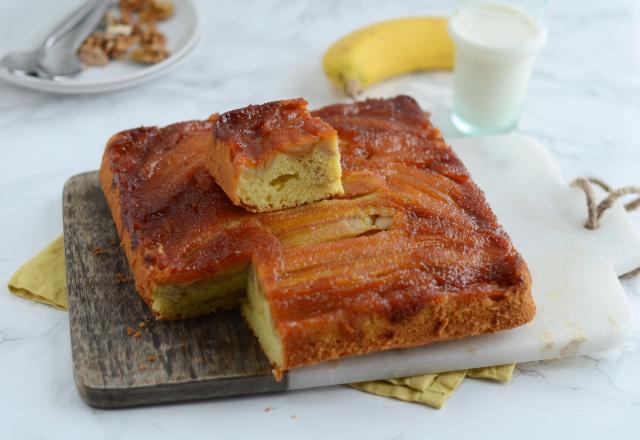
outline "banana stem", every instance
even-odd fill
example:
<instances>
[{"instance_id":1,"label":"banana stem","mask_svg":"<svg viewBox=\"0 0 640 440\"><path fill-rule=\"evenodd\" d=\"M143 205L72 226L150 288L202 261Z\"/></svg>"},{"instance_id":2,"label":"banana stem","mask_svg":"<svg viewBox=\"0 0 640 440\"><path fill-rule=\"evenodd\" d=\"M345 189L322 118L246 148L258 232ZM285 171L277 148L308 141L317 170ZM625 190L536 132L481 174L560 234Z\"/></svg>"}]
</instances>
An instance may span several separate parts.
<instances>
[{"instance_id":1,"label":"banana stem","mask_svg":"<svg viewBox=\"0 0 640 440\"><path fill-rule=\"evenodd\" d=\"M362 88L359 81L358 81L354 79L348 79L345 83L344 90L345 94L350 97L356 99L357 96L363 92Z\"/></svg>"}]
</instances>

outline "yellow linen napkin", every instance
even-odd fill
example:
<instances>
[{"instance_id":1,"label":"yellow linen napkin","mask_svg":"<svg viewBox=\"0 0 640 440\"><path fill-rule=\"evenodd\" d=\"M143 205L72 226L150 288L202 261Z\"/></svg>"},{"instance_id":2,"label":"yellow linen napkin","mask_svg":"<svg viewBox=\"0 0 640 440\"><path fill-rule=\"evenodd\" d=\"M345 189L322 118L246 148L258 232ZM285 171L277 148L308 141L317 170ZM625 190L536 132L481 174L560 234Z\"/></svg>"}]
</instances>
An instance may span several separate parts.
<instances>
[{"instance_id":1,"label":"yellow linen napkin","mask_svg":"<svg viewBox=\"0 0 640 440\"><path fill-rule=\"evenodd\" d=\"M67 309L68 305L67 298L66 275L64 253L63 237L60 236L48 245L31 259L22 265L14 274L9 281L8 288L12 293L23 298L47 304L60 309Z\"/></svg>"},{"instance_id":2,"label":"yellow linen napkin","mask_svg":"<svg viewBox=\"0 0 640 440\"><path fill-rule=\"evenodd\" d=\"M473 369L462 371L423 375L393 379L354 383L350 387L380 396L391 397L405 401L418 403L437 408L441 408L466 377L485 379L501 382L510 382L516 364L499 366ZM61 235L19 268L9 281L8 288L12 293L23 298L47 304L57 308L66 310L68 306L67 297L63 239Z\"/></svg>"},{"instance_id":3,"label":"yellow linen napkin","mask_svg":"<svg viewBox=\"0 0 640 440\"><path fill-rule=\"evenodd\" d=\"M513 373L515 369L516 364L507 364L507 365L488 367L479 368L471 369L467 371L467 377L491 380L504 383L510 382L513 376Z\"/></svg>"},{"instance_id":4,"label":"yellow linen napkin","mask_svg":"<svg viewBox=\"0 0 640 440\"><path fill-rule=\"evenodd\" d=\"M498 366L435 374L422 375L402 378L355 383L348 386L364 391L381 396L391 397L405 401L420 403L436 408L441 408L466 377L492 380L505 383L512 379L515 364Z\"/></svg>"},{"instance_id":5,"label":"yellow linen napkin","mask_svg":"<svg viewBox=\"0 0 640 440\"><path fill-rule=\"evenodd\" d=\"M357 389L381 396L392 397L400 400L419 403L436 408L441 408L455 391L465 378L466 372L463 371L452 372L417 376L394 379L363 382L352 384L350 386Z\"/></svg>"}]
</instances>

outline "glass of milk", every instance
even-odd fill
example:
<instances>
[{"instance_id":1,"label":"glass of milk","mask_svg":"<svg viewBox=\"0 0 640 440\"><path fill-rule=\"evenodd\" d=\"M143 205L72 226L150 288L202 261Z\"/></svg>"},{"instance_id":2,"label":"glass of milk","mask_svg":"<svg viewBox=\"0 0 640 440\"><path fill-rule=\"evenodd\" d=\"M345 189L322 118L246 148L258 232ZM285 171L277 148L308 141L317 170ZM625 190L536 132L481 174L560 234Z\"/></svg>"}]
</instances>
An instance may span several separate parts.
<instances>
[{"instance_id":1,"label":"glass of milk","mask_svg":"<svg viewBox=\"0 0 640 440\"><path fill-rule=\"evenodd\" d=\"M486 134L508 132L516 127L522 108L535 56L546 40L546 30L542 27L540 19L547 1L507 0L461 0L449 23L449 32L455 44L454 97L452 120L456 127L465 134Z\"/></svg>"}]
</instances>

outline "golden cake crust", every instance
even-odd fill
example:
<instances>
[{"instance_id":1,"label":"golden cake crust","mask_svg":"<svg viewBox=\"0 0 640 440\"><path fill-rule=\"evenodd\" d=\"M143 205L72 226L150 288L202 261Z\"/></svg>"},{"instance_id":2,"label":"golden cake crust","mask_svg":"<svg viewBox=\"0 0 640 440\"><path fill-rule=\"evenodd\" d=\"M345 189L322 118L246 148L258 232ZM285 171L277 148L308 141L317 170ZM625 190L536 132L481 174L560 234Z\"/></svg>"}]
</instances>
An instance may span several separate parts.
<instances>
[{"instance_id":1,"label":"golden cake crust","mask_svg":"<svg viewBox=\"0 0 640 440\"><path fill-rule=\"evenodd\" d=\"M312 113L339 131L345 196L276 212L254 215L232 205L206 171L207 134L216 118L161 128L142 128L117 134L108 142L99 177L142 297L150 303L154 287L168 283L195 282L237 266L253 267L282 345L282 360L274 366L278 375L289 369L347 356L394 348L412 346L504 330L529 322L535 314L528 268L495 218L483 195L463 165L412 98L400 97L329 106Z\"/></svg>"}]
</instances>

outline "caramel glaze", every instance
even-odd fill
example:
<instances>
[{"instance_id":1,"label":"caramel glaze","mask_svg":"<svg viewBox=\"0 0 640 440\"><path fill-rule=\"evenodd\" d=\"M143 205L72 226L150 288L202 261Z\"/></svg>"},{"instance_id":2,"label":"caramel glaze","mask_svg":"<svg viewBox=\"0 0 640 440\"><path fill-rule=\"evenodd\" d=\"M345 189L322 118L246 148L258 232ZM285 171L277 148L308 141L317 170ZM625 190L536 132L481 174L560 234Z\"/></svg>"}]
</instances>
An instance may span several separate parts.
<instances>
[{"instance_id":1,"label":"caramel glaze","mask_svg":"<svg viewBox=\"0 0 640 440\"><path fill-rule=\"evenodd\" d=\"M481 191L473 182L464 166L412 98L401 96L388 100L369 100L354 104L336 104L313 112L335 128L339 132L346 198L361 196L363 192L375 195L370 205L386 204L395 208L394 222L389 229L376 234L283 249L282 271L272 278L264 277L263 286L271 301L273 314L281 335L301 332L301 322L320 327L338 319L343 324L362 313L374 313L395 320L407 319L430 303L441 301L443 295L465 295L472 299L482 294L499 298L507 289L527 283L528 277L525 264L496 220ZM331 209L331 202L325 202L326 209Z\"/></svg>"},{"instance_id":2,"label":"caramel glaze","mask_svg":"<svg viewBox=\"0 0 640 440\"><path fill-rule=\"evenodd\" d=\"M277 244L272 236L252 215L233 205L217 185L205 167L207 145L215 115L207 121L194 121L175 124L164 128L139 128L118 133L108 143L101 173L107 168L112 174L110 187L101 179L105 194L117 194L121 223L130 243L129 260L141 261L145 264L132 264L139 292L148 300L155 285L169 283L186 283L199 281L226 269L248 263L255 249L264 243L275 249ZM112 212L116 211L111 201Z\"/></svg>"},{"instance_id":3,"label":"caramel glaze","mask_svg":"<svg viewBox=\"0 0 640 440\"><path fill-rule=\"evenodd\" d=\"M452 338L521 325L531 318L534 309L529 294L529 276L526 266L495 218L480 189L472 181L466 169L412 98L400 97L334 105L312 112L339 131L345 196L268 214L252 214L232 205L205 169L207 136L217 118L171 125L165 128L140 128L117 134L107 145L103 167L102 184L115 217L119 210L123 237L131 236L127 254L135 272L138 289L147 300L155 284L195 282L237 265L253 263L287 354L306 349L321 340L328 328L340 328L338 334L352 342L336 342L336 350L286 362L283 368L378 349L429 342L434 338L418 334L386 344L357 344L367 328L353 323L366 317L377 317L392 325L401 324L429 308L435 309L453 298L459 306L487 299L499 301L509 292L518 291L527 296L529 309L513 320L499 323L504 310L482 318L494 327L463 327L462 334L450 333ZM264 127L277 131L278 124L271 126L271 113L249 108L256 114L255 124L235 136L230 130L224 135L235 139L238 150L257 158L264 152ZM384 217L390 219L385 230L372 230L349 234L350 228L339 228L349 219L365 216L373 223ZM225 123L216 127L233 126L235 115L231 111ZM302 100L291 101L294 114L303 107ZM112 175L112 182L105 183L106 175Z\"/></svg>"},{"instance_id":4,"label":"caramel glaze","mask_svg":"<svg viewBox=\"0 0 640 440\"><path fill-rule=\"evenodd\" d=\"M225 144L230 150L232 162L245 164L249 163L255 165L269 159L276 152L294 153L306 152L305 147L321 139L335 134L335 130L320 119L309 115L307 108L308 102L301 98L296 99L276 101L258 105L253 105L221 114L214 124L213 131L216 140Z\"/></svg>"}]
</instances>

